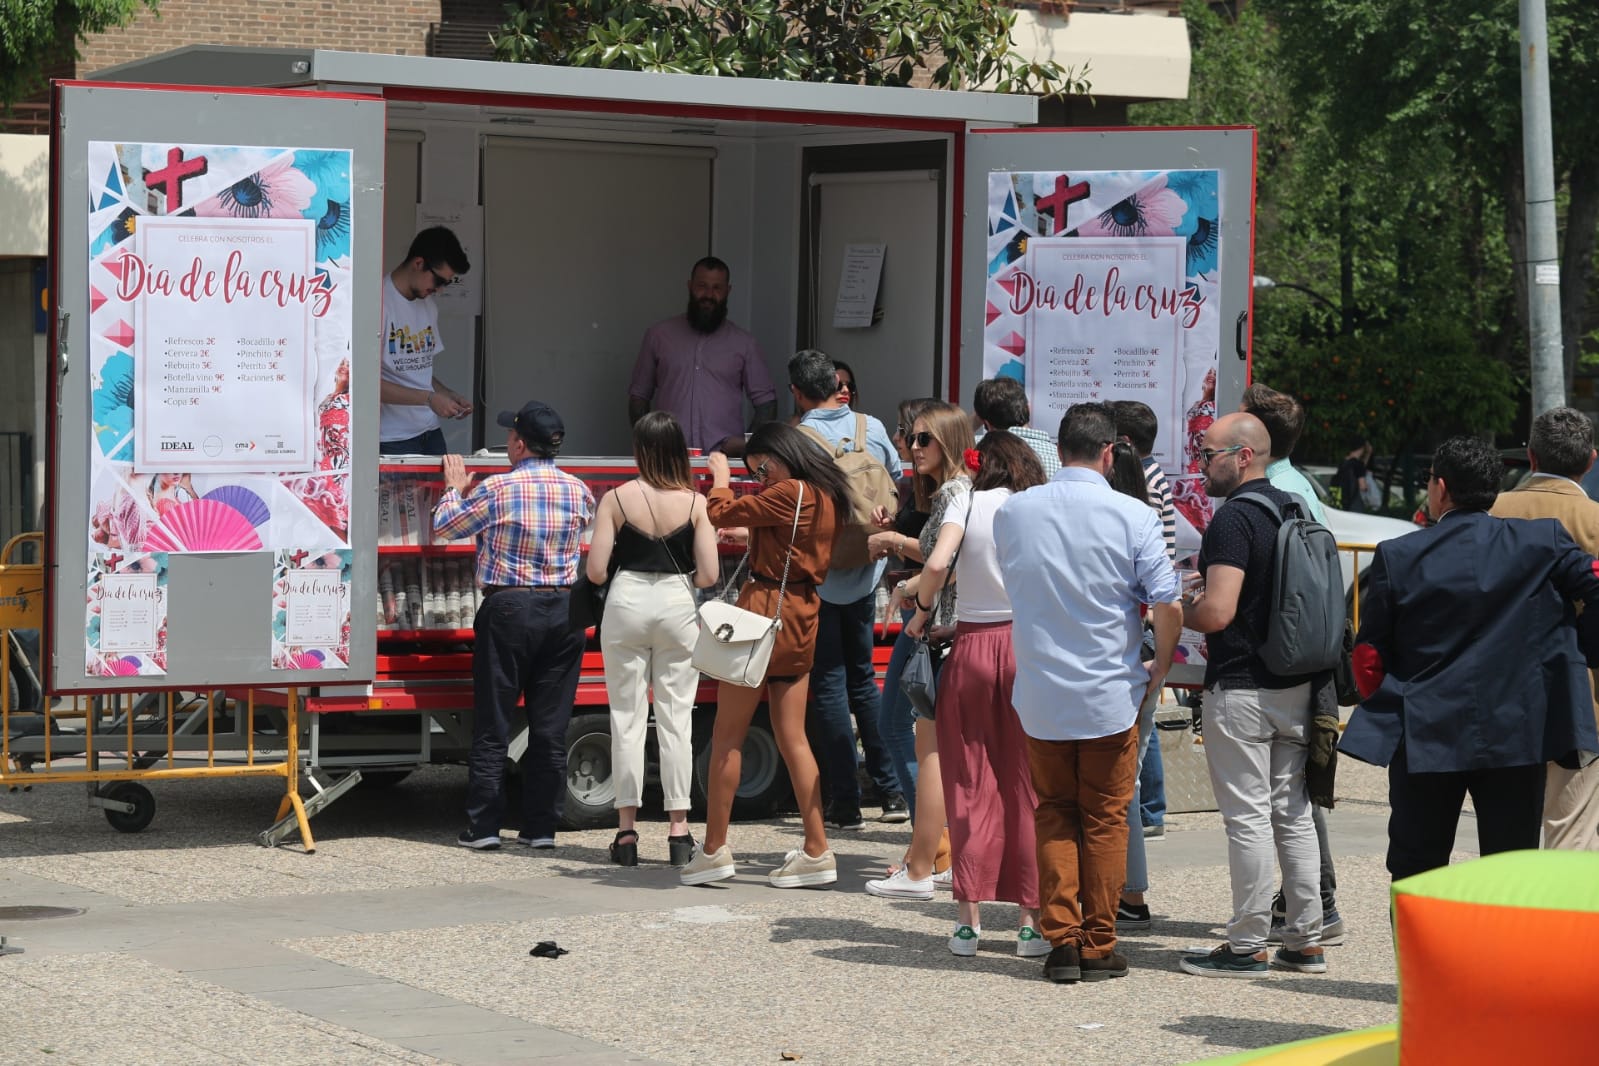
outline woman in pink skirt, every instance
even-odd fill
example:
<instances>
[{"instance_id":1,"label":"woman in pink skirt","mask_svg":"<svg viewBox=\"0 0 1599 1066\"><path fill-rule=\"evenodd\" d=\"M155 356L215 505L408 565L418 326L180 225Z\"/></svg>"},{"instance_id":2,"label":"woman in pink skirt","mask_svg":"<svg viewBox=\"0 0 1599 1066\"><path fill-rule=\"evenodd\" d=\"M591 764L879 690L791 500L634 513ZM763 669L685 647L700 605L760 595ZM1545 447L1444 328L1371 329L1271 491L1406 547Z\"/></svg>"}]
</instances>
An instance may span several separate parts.
<instances>
[{"instance_id":1,"label":"woman in pink skirt","mask_svg":"<svg viewBox=\"0 0 1599 1066\"><path fill-rule=\"evenodd\" d=\"M936 588L952 564L957 588L955 641L939 675L935 711L940 767L953 855L953 892L959 908L958 925L949 947L957 955L974 955L980 938L979 904L987 900L1014 903L1021 907L1015 954L1025 957L1047 954L1051 947L1038 931L1039 886L1034 825L1035 798L1028 761L1026 739L1009 698L1016 669L1012 646L1011 607L1000 576L992 530L994 514L1011 495L1044 482L1043 469L1029 444L1007 431L993 431L978 444L978 465L970 493L944 515L943 531L957 524L963 531L954 550L946 554L944 537L924 568L923 579ZM914 636L926 625L927 616L920 611L908 626Z\"/></svg>"}]
</instances>

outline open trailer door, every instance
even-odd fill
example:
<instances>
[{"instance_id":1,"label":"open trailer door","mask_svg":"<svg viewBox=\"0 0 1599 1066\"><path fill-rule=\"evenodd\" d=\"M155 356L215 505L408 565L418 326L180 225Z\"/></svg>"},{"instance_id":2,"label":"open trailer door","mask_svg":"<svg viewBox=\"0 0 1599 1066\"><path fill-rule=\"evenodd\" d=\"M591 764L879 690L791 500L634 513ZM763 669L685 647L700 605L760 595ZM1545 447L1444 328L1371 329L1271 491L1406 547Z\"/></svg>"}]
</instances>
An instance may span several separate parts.
<instances>
[{"instance_id":1,"label":"open trailer door","mask_svg":"<svg viewBox=\"0 0 1599 1066\"><path fill-rule=\"evenodd\" d=\"M1180 521L1179 560L1192 551L1212 512L1200 475L1199 438L1218 414L1236 409L1249 374L1255 139L1252 128L1097 129L1093 130L977 129L965 138L961 381L1012 375L1025 383L1035 426L1052 432L1072 403L1138 399L1153 408L1160 420L1154 455L1171 481ZM1199 684L1204 669L1196 634L1185 633L1173 684Z\"/></svg>"},{"instance_id":2,"label":"open trailer door","mask_svg":"<svg viewBox=\"0 0 1599 1066\"><path fill-rule=\"evenodd\" d=\"M50 381L48 661L53 692L300 685L369 679L374 670L376 477L385 106L380 98L332 93L56 83L52 152L51 258L56 300Z\"/></svg>"}]
</instances>

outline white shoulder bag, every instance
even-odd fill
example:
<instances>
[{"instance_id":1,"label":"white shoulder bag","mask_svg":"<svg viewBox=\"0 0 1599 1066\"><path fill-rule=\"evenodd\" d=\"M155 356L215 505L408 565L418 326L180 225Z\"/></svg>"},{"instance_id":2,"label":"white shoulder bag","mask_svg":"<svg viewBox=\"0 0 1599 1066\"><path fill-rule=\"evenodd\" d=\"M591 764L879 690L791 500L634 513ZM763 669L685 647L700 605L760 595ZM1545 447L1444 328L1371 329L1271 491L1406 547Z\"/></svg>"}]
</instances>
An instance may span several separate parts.
<instances>
[{"instance_id":1,"label":"white shoulder bag","mask_svg":"<svg viewBox=\"0 0 1599 1066\"><path fill-rule=\"evenodd\" d=\"M703 604L698 609L699 631L693 652L693 665L701 672L722 681L748 688L758 688L764 683L777 633L782 628L781 613L804 494L804 483L799 483L800 489L774 615L770 618L739 607L720 598ZM726 587L736 598L739 587L738 577L748 562L750 554L748 548Z\"/></svg>"}]
</instances>

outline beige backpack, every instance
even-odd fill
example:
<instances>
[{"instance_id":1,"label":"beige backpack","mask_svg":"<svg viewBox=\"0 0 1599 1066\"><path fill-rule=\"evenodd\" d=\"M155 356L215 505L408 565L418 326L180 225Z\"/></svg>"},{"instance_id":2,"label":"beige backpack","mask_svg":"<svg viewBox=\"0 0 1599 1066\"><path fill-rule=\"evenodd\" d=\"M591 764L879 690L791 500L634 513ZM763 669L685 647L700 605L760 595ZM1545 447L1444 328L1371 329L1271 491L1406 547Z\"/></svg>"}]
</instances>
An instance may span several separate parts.
<instances>
[{"instance_id":1,"label":"beige backpack","mask_svg":"<svg viewBox=\"0 0 1599 1066\"><path fill-rule=\"evenodd\" d=\"M866 539L877 530L872 518L875 509L882 506L892 515L899 504L894 476L866 447L868 425L866 415L856 412L854 438L844 438L837 446L814 429L802 424L799 428L811 436L832 458L845 475L849 486L850 506L847 514L841 517L840 529L832 551L830 566L834 568L858 568L870 562Z\"/></svg>"}]
</instances>

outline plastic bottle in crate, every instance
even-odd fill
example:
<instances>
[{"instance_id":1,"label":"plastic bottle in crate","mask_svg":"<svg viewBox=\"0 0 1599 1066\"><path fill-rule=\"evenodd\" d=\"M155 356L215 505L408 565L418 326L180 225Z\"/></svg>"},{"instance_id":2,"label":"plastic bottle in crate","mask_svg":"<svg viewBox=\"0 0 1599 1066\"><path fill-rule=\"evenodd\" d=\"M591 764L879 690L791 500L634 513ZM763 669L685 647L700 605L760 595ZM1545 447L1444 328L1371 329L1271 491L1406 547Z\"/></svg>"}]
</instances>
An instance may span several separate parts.
<instances>
[{"instance_id":1,"label":"plastic bottle in crate","mask_svg":"<svg viewBox=\"0 0 1599 1066\"><path fill-rule=\"evenodd\" d=\"M467 626L467 620L462 601L461 569L454 560L442 560L445 574L446 596L445 612L447 627L459 629Z\"/></svg>"},{"instance_id":2,"label":"plastic bottle in crate","mask_svg":"<svg viewBox=\"0 0 1599 1066\"><path fill-rule=\"evenodd\" d=\"M394 575L394 560L385 560L380 567L379 580L379 603L378 615L380 628L392 628L398 620Z\"/></svg>"},{"instance_id":3,"label":"plastic bottle in crate","mask_svg":"<svg viewBox=\"0 0 1599 1066\"><path fill-rule=\"evenodd\" d=\"M406 559L405 562L406 574L407 616L406 628L416 630L426 628L426 607L424 586L424 570L423 561L419 559Z\"/></svg>"}]
</instances>

